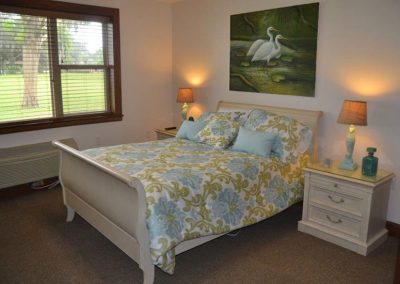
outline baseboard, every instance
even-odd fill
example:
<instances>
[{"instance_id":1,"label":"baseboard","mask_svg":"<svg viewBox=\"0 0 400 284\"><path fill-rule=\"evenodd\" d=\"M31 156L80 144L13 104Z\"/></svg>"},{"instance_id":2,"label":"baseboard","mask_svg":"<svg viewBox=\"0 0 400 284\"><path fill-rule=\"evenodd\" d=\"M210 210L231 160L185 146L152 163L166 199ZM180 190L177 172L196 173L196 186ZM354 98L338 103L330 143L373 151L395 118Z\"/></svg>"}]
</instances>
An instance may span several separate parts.
<instances>
[{"instance_id":1,"label":"baseboard","mask_svg":"<svg viewBox=\"0 0 400 284\"><path fill-rule=\"evenodd\" d=\"M400 224L388 221L386 223L386 227L390 236L392 236L400 238Z\"/></svg>"}]
</instances>

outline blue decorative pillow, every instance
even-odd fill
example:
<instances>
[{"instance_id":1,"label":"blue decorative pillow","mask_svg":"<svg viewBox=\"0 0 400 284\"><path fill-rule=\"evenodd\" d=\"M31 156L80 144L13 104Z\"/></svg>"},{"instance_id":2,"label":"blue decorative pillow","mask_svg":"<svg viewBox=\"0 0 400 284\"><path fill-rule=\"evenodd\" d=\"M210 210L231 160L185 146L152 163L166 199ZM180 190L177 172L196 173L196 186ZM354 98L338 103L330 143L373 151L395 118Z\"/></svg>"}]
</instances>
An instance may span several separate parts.
<instances>
[{"instance_id":1,"label":"blue decorative pillow","mask_svg":"<svg viewBox=\"0 0 400 284\"><path fill-rule=\"evenodd\" d=\"M208 121L207 125L194 137L196 141L210 145L217 149L224 149L228 147L236 137L239 129L239 123L234 121L228 120L223 120L213 119Z\"/></svg>"},{"instance_id":2,"label":"blue decorative pillow","mask_svg":"<svg viewBox=\"0 0 400 284\"><path fill-rule=\"evenodd\" d=\"M311 130L309 128L293 118L282 116L264 110L254 109L249 115L244 127L251 130L271 132L277 134L276 140L272 148L272 155L276 156L285 162L292 162L296 160L299 154L303 153L309 146L311 142L312 134Z\"/></svg>"},{"instance_id":3,"label":"blue decorative pillow","mask_svg":"<svg viewBox=\"0 0 400 284\"><path fill-rule=\"evenodd\" d=\"M267 158L270 156L271 150L277 136L277 133L267 132L254 131L247 129L243 127L240 127L238 135L234 144L232 147L232 150L245 152L258 155Z\"/></svg>"},{"instance_id":4,"label":"blue decorative pillow","mask_svg":"<svg viewBox=\"0 0 400 284\"><path fill-rule=\"evenodd\" d=\"M180 127L176 135L176 138L180 139L195 140L194 138L198 132L199 132L206 126L207 122L203 121L193 121L185 120Z\"/></svg>"}]
</instances>

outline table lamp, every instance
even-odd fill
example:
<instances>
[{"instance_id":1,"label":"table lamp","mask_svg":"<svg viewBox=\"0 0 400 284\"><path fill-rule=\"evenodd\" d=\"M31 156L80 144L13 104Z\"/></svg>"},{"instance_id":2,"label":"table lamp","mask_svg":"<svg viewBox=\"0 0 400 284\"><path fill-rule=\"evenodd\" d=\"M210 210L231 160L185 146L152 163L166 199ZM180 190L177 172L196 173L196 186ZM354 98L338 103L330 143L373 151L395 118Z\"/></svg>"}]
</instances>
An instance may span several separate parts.
<instances>
[{"instance_id":1,"label":"table lamp","mask_svg":"<svg viewBox=\"0 0 400 284\"><path fill-rule=\"evenodd\" d=\"M348 134L346 138L346 146L347 152L344 159L339 166L340 169L349 170L353 171L357 168L357 164L353 162L353 158L352 157L354 149L355 141L355 125L367 125L367 102L363 101L344 100L341 111L337 120L338 123L345 124L349 124L349 130Z\"/></svg>"},{"instance_id":2,"label":"table lamp","mask_svg":"<svg viewBox=\"0 0 400 284\"><path fill-rule=\"evenodd\" d=\"M180 88L179 87L176 101L179 103L183 103L182 108L182 120L186 120L188 108L189 108L188 103L192 103L194 102L193 97L193 92L191 88Z\"/></svg>"}]
</instances>

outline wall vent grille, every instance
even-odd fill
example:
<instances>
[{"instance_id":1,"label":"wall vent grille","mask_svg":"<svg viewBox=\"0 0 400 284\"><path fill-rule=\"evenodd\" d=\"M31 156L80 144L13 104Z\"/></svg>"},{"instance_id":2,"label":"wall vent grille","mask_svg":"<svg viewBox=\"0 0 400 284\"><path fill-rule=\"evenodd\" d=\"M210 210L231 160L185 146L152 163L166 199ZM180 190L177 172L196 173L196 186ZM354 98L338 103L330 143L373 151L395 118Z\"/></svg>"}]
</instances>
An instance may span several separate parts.
<instances>
[{"instance_id":1,"label":"wall vent grille","mask_svg":"<svg viewBox=\"0 0 400 284\"><path fill-rule=\"evenodd\" d=\"M43 142L45 143L40 143L0 149L0 189L36 181L56 176L58 176L59 168L59 151L53 147L50 142ZM68 139L60 140L65 144L77 149L77 145L74 139L70 138Z\"/></svg>"}]
</instances>

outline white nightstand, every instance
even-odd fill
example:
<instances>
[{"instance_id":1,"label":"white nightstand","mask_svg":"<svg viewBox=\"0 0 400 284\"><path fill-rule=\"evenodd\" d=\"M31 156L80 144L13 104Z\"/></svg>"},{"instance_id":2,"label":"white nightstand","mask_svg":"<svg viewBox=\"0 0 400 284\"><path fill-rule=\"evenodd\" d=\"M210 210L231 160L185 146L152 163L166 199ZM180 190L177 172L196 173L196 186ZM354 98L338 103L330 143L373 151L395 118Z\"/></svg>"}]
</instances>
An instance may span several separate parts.
<instances>
[{"instance_id":1,"label":"white nightstand","mask_svg":"<svg viewBox=\"0 0 400 284\"><path fill-rule=\"evenodd\" d=\"M171 138L175 137L178 129L172 129L168 130L162 129L156 129L155 131L157 136L157 140L168 139L166 138Z\"/></svg>"},{"instance_id":2,"label":"white nightstand","mask_svg":"<svg viewBox=\"0 0 400 284\"><path fill-rule=\"evenodd\" d=\"M338 162L334 162L328 169L321 164L312 164L304 169L305 177L305 184L302 220L298 224L298 230L320 238L361 254L366 255L386 240L387 236L387 231L385 227L388 200L393 173L387 171L379 170L376 177L362 176L360 166L355 172L337 169Z\"/></svg>"}]
</instances>

